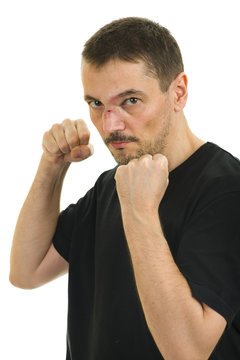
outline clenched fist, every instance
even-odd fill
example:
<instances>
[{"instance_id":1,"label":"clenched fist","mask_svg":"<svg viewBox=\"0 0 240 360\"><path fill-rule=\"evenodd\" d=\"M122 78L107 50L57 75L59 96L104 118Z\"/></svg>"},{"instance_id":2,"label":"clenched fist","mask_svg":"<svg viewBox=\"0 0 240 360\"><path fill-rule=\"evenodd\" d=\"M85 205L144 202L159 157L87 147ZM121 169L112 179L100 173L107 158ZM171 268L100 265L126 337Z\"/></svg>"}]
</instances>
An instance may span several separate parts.
<instances>
[{"instance_id":1,"label":"clenched fist","mask_svg":"<svg viewBox=\"0 0 240 360\"><path fill-rule=\"evenodd\" d=\"M157 211L168 185L168 162L166 157L160 154L156 154L153 156L149 154L141 157L141 158L132 160L126 165L119 166L116 172L115 178L117 191L122 210L133 211L138 214L150 214Z\"/></svg>"},{"instance_id":2,"label":"clenched fist","mask_svg":"<svg viewBox=\"0 0 240 360\"><path fill-rule=\"evenodd\" d=\"M69 162L77 162L83 160L92 155L93 151L93 147L89 143L90 133L84 121L80 119L73 121L69 119L65 119L61 124L54 124L51 129L44 134L43 139L42 145L46 159L52 163Z\"/></svg>"}]
</instances>

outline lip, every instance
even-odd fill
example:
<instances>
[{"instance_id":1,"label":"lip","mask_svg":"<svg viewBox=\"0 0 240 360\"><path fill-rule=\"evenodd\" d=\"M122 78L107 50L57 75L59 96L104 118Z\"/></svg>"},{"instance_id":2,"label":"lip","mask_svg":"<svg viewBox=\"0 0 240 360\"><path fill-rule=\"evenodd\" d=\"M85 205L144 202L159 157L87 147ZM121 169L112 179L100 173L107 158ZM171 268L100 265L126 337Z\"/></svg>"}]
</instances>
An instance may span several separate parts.
<instances>
[{"instance_id":1,"label":"lip","mask_svg":"<svg viewBox=\"0 0 240 360\"><path fill-rule=\"evenodd\" d=\"M115 148L117 149L126 147L129 143L132 143L129 141L127 142L111 142L111 145Z\"/></svg>"}]
</instances>

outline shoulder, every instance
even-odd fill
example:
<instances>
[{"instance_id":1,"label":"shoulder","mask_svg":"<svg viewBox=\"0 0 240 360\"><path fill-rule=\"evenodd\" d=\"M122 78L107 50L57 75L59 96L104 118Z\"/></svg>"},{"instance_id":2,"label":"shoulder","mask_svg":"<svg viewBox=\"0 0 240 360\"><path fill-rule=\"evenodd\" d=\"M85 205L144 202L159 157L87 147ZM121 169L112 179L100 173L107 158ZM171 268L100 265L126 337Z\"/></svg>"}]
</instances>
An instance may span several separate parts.
<instances>
[{"instance_id":1,"label":"shoulder","mask_svg":"<svg viewBox=\"0 0 240 360\"><path fill-rule=\"evenodd\" d=\"M240 176L240 160L229 152L217 145L212 143L208 143L209 159L209 166L211 167L213 175L225 175Z\"/></svg>"},{"instance_id":2,"label":"shoulder","mask_svg":"<svg viewBox=\"0 0 240 360\"><path fill-rule=\"evenodd\" d=\"M180 176L177 176L175 180L183 184L181 189L185 197L185 202L188 209L188 219L197 214L204 211L213 204L225 203L226 201L232 202L236 199L240 200L240 161L234 156L227 151L215 144L208 142L201 147L188 161L182 166Z\"/></svg>"},{"instance_id":3,"label":"shoulder","mask_svg":"<svg viewBox=\"0 0 240 360\"><path fill-rule=\"evenodd\" d=\"M199 175L199 179L202 185L204 191L208 188L208 193L213 195L218 194L233 192L240 192L240 163L239 159L227 151L216 145L212 143L208 143L208 150L205 155L206 157L205 161L205 165Z\"/></svg>"}]
</instances>

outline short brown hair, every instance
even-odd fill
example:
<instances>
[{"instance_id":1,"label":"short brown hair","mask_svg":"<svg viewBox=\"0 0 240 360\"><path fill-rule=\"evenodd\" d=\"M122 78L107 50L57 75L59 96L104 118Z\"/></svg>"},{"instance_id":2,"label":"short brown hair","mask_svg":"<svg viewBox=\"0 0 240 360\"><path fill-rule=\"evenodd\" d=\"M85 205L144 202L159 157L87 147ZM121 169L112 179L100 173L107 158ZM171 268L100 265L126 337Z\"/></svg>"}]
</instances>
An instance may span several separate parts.
<instances>
[{"instance_id":1,"label":"short brown hair","mask_svg":"<svg viewBox=\"0 0 240 360\"><path fill-rule=\"evenodd\" d=\"M176 41L169 31L169 30L155 22L148 19L136 17L127 17L111 22L100 29L86 42L82 53L83 59L99 68L106 64L110 60L117 59L132 62L139 60L144 60L148 70L152 75L160 80L160 87L163 92L167 91L171 83L179 73L184 71L182 56L178 45Z\"/></svg>"}]
</instances>

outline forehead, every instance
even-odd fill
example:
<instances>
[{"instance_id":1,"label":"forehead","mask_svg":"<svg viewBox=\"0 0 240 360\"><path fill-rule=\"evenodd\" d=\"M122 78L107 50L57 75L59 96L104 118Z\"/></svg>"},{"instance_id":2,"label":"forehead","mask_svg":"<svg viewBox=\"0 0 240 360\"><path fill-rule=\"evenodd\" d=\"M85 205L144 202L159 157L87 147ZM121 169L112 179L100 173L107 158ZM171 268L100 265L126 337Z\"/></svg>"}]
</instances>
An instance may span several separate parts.
<instances>
[{"instance_id":1,"label":"forehead","mask_svg":"<svg viewBox=\"0 0 240 360\"><path fill-rule=\"evenodd\" d=\"M149 91L153 86L157 86L159 88L158 80L149 75L146 65L142 60L135 63L118 60L111 60L101 67L99 68L82 60L82 81L85 94L91 94L97 98L104 93L108 93L109 96L113 96L116 93L120 93L126 91L126 89L135 88L144 91Z\"/></svg>"}]
</instances>

